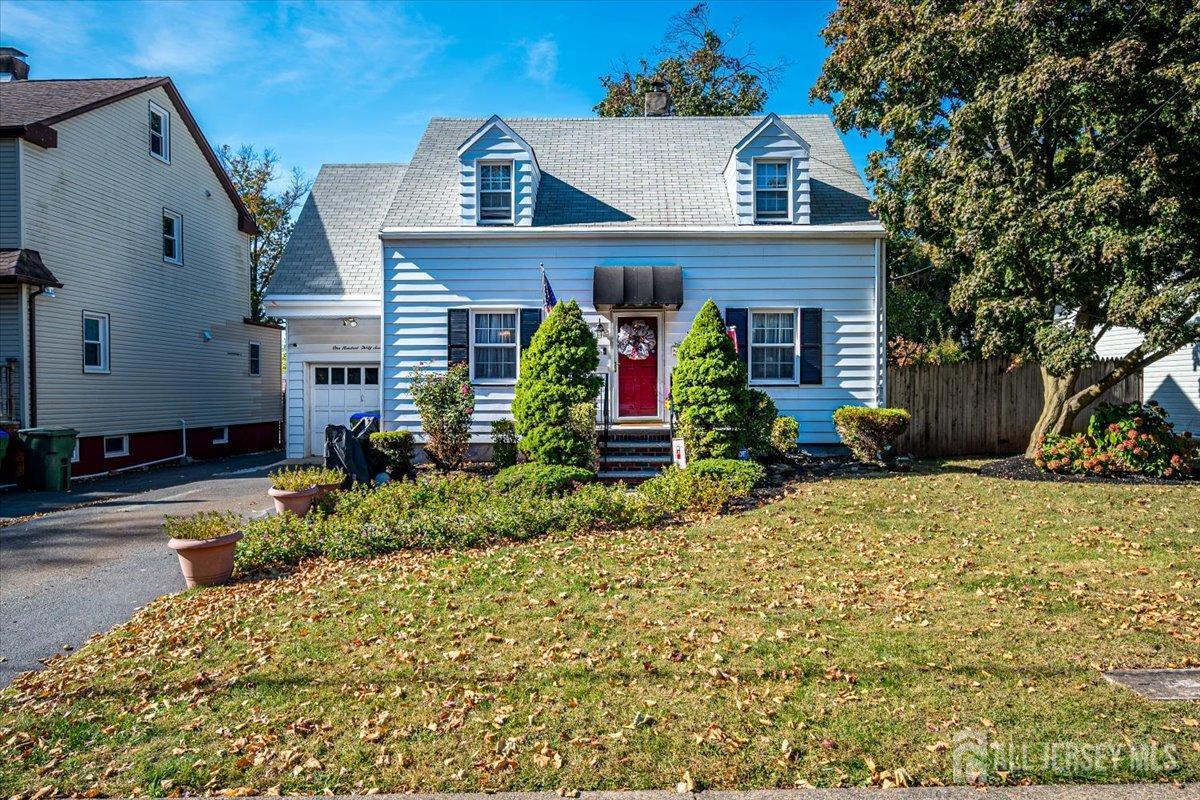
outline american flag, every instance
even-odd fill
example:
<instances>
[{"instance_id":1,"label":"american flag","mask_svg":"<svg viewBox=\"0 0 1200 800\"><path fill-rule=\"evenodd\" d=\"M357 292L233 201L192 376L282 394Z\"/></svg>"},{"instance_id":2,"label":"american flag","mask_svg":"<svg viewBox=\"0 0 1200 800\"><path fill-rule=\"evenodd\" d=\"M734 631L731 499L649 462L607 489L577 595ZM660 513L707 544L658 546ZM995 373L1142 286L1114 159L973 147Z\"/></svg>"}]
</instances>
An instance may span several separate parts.
<instances>
[{"instance_id":1,"label":"american flag","mask_svg":"<svg viewBox=\"0 0 1200 800\"><path fill-rule=\"evenodd\" d=\"M544 311L547 316L550 314L553 308L557 303L557 299L549 282L543 265L539 264L541 275Z\"/></svg>"}]
</instances>

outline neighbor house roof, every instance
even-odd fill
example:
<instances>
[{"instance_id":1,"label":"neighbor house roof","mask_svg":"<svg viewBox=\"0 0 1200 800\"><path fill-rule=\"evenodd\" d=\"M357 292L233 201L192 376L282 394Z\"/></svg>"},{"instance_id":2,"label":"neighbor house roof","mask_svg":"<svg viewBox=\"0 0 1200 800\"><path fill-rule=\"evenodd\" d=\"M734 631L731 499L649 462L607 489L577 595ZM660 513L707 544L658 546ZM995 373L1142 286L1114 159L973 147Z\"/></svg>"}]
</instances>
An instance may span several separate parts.
<instances>
[{"instance_id":1,"label":"neighbor house roof","mask_svg":"<svg viewBox=\"0 0 1200 800\"><path fill-rule=\"evenodd\" d=\"M11 283L59 287L63 285L43 263L39 251L26 249L0 249L0 284Z\"/></svg>"},{"instance_id":2,"label":"neighbor house roof","mask_svg":"<svg viewBox=\"0 0 1200 800\"><path fill-rule=\"evenodd\" d=\"M135 78L24 80L0 82L0 135L21 137L43 148L57 147L57 134L52 126L78 115L160 86L164 89L237 210L239 230L252 234L258 233L257 225L239 196L229 177L170 78L166 77L139 77Z\"/></svg>"},{"instance_id":3,"label":"neighbor house roof","mask_svg":"<svg viewBox=\"0 0 1200 800\"><path fill-rule=\"evenodd\" d=\"M395 163L376 164L329 164L322 166L307 200L302 209L274 277L267 290L268 295L377 295L381 292L382 253L379 235L381 222L405 174L406 165Z\"/></svg>"},{"instance_id":4,"label":"neighbor house roof","mask_svg":"<svg viewBox=\"0 0 1200 800\"><path fill-rule=\"evenodd\" d=\"M639 117L631 118L535 118L503 120L534 149L541 171L532 226L575 228L612 227L703 227L732 225L735 221L723 172L733 148L762 121L763 117ZM459 228L459 146L487 120L436 118L431 121L382 222L383 228ZM810 145L811 225L849 225L876 222L869 210L869 194L829 118L823 115L781 116L782 120Z\"/></svg>"}]
</instances>

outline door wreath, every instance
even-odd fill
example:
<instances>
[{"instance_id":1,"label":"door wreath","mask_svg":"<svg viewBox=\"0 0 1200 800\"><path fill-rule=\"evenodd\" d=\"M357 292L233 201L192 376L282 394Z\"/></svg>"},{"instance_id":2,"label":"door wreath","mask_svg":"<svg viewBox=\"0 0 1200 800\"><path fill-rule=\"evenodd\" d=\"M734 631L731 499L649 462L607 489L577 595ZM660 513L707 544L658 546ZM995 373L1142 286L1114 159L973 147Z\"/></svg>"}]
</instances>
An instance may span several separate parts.
<instances>
[{"instance_id":1,"label":"door wreath","mask_svg":"<svg viewBox=\"0 0 1200 800\"><path fill-rule=\"evenodd\" d=\"M617 349L619 354L633 360L645 360L654 354L657 342L654 331L644 321L638 320L631 323L624 323L619 328L617 338Z\"/></svg>"}]
</instances>

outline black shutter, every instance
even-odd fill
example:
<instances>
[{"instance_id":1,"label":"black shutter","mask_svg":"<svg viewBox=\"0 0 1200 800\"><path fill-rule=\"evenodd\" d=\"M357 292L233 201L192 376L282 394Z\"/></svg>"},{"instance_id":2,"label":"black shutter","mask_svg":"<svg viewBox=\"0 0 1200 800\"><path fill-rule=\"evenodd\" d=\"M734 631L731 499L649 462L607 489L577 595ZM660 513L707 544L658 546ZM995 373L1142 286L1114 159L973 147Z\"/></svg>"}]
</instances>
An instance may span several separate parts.
<instances>
[{"instance_id":1,"label":"black shutter","mask_svg":"<svg viewBox=\"0 0 1200 800\"><path fill-rule=\"evenodd\" d=\"M748 308L725 308L725 323L727 327L734 327L738 356L743 365L748 365Z\"/></svg>"},{"instance_id":2,"label":"black shutter","mask_svg":"<svg viewBox=\"0 0 1200 800\"><path fill-rule=\"evenodd\" d=\"M523 308L519 310L520 318L520 349L524 352L530 345L533 337L541 323L543 312L541 308Z\"/></svg>"},{"instance_id":3,"label":"black shutter","mask_svg":"<svg viewBox=\"0 0 1200 800\"><path fill-rule=\"evenodd\" d=\"M800 313L800 341L801 347L800 370L800 384L822 384L823 343L822 308L801 308Z\"/></svg>"},{"instance_id":4,"label":"black shutter","mask_svg":"<svg viewBox=\"0 0 1200 800\"><path fill-rule=\"evenodd\" d=\"M447 353L448 365L453 365L457 363L469 364L470 345L469 340L470 331L469 320L469 309L449 309L447 313L448 341L448 348Z\"/></svg>"}]
</instances>

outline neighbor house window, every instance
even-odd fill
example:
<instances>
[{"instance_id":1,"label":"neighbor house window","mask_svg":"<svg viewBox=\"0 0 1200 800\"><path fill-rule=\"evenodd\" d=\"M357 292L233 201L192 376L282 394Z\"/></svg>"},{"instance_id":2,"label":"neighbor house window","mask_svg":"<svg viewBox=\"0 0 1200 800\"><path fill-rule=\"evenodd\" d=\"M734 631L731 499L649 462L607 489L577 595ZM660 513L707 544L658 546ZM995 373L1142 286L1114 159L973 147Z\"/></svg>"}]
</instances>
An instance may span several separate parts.
<instances>
[{"instance_id":1,"label":"neighbor house window","mask_svg":"<svg viewBox=\"0 0 1200 800\"><path fill-rule=\"evenodd\" d=\"M109 373L109 315L84 311L83 315L82 328L83 350L83 371L89 373Z\"/></svg>"},{"instance_id":2,"label":"neighbor house window","mask_svg":"<svg viewBox=\"0 0 1200 800\"><path fill-rule=\"evenodd\" d=\"M795 382L795 312L791 310L751 312L751 324L749 354L750 378L756 382Z\"/></svg>"},{"instance_id":3,"label":"neighbor house window","mask_svg":"<svg viewBox=\"0 0 1200 800\"><path fill-rule=\"evenodd\" d=\"M152 102L149 105L149 145L150 153L155 157L165 162L170 163L170 114L164 109Z\"/></svg>"},{"instance_id":4,"label":"neighbor house window","mask_svg":"<svg viewBox=\"0 0 1200 800\"><path fill-rule=\"evenodd\" d=\"M479 168L479 220L508 222L513 218L513 189L512 178L513 164L509 163L480 163Z\"/></svg>"},{"instance_id":5,"label":"neighbor house window","mask_svg":"<svg viewBox=\"0 0 1200 800\"><path fill-rule=\"evenodd\" d=\"M163 260L169 263L182 264L182 216L164 208L162 215L162 240Z\"/></svg>"},{"instance_id":6,"label":"neighbor house window","mask_svg":"<svg viewBox=\"0 0 1200 800\"><path fill-rule=\"evenodd\" d=\"M754 161L754 185L755 219L765 221L787 221L789 217L789 200L788 177L789 169L787 161L760 161Z\"/></svg>"},{"instance_id":7,"label":"neighbor house window","mask_svg":"<svg viewBox=\"0 0 1200 800\"><path fill-rule=\"evenodd\" d=\"M517 313L513 311L491 311L474 313L473 354L471 360L474 366L474 377L478 380L496 380L500 381L515 380L517 373L518 343L517 328Z\"/></svg>"},{"instance_id":8,"label":"neighbor house window","mask_svg":"<svg viewBox=\"0 0 1200 800\"><path fill-rule=\"evenodd\" d=\"M110 458L126 456L129 454L129 442L127 434L117 436L106 436L103 440L104 458Z\"/></svg>"},{"instance_id":9,"label":"neighbor house window","mask_svg":"<svg viewBox=\"0 0 1200 800\"><path fill-rule=\"evenodd\" d=\"M249 371L250 375L261 375L261 347L259 343L249 343Z\"/></svg>"},{"instance_id":10,"label":"neighbor house window","mask_svg":"<svg viewBox=\"0 0 1200 800\"><path fill-rule=\"evenodd\" d=\"M229 440L229 430L227 426L214 428L214 434L212 442L215 445L228 444Z\"/></svg>"}]
</instances>

